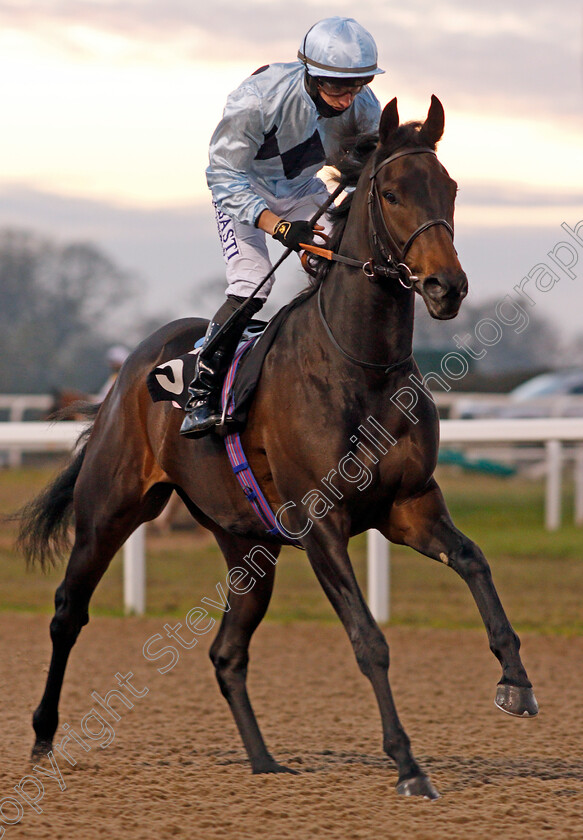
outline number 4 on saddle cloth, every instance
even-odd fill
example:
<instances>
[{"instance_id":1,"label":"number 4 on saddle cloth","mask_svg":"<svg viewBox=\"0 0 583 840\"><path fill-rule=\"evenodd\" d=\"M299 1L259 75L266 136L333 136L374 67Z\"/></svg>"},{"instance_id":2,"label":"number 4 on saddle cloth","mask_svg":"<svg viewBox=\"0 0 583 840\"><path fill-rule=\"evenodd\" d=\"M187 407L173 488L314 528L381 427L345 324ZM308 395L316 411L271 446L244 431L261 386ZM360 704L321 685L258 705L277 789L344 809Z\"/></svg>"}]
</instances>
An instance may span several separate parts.
<instances>
[{"instance_id":1,"label":"number 4 on saddle cloth","mask_svg":"<svg viewBox=\"0 0 583 840\"><path fill-rule=\"evenodd\" d=\"M282 324L298 302L294 300L275 315L269 323L254 320L249 323L244 332L224 381L222 392L223 417L229 415L233 422L228 424L228 433L224 435L227 454L235 475L247 498L265 527L267 532L281 541L302 548L301 543L290 537L281 529L250 468L243 451L239 432L245 424L264 361ZM188 386L194 377L198 352L204 340L203 335L190 352L161 364L151 371L147 378L147 387L153 401L171 401L175 407L184 410L189 397ZM216 429L221 434L221 426Z\"/></svg>"}]
</instances>

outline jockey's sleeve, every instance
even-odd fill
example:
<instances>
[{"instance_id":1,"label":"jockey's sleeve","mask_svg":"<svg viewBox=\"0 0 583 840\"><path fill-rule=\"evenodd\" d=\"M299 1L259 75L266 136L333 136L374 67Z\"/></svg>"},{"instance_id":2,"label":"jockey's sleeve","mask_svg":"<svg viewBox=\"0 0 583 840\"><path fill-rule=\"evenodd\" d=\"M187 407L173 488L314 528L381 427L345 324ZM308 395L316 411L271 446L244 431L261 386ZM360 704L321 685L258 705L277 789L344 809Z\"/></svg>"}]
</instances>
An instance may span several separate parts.
<instances>
[{"instance_id":1,"label":"jockey's sleeve","mask_svg":"<svg viewBox=\"0 0 583 840\"><path fill-rule=\"evenodd\" d=\"M222 118L211 138L209 153L209 165L206 171L207 182L212 192L213 199L222 212L240 221L253 225L263 210L267 209L268 205L253 189L248 176L254 159L264 139L264 123L261 99L251 85L246 85L239 88L229 95Z\"/></svg>"}]
</instances>

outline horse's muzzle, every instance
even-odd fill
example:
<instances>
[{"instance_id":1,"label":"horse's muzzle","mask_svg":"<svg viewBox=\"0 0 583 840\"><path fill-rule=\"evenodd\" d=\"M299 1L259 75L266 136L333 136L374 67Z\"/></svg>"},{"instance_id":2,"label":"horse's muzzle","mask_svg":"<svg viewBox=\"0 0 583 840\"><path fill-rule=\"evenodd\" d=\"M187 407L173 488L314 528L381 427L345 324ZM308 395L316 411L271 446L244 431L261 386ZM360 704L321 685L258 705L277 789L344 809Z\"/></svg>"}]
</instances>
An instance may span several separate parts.
<instances>
[{"instance_id":1,"label":"horse's muzzle","mask_svg":"<svg viewBox=\"0 0 583 840\"><path fill-rule=\"evenodd\" d=\"M465 272L459 270L454 273L446 271L434 273L423 278L419 283L418 290L425 302L430 315L435 319L444 320L454 318L457 314L463 300L466 296L468 291L468 281Z\"/></svg>"}]
</instances>

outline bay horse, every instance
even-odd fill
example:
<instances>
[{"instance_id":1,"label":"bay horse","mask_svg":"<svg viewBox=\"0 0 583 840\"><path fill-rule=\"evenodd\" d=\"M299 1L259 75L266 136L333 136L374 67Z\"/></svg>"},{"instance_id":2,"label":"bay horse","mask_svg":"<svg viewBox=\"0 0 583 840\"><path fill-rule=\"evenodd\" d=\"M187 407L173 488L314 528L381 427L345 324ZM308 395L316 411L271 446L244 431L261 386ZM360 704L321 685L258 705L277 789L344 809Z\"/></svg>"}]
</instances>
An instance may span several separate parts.
<instances>
[{"instance_id":1,"label":"bay horse","mask_svg":"<svg viewBox=\"0 0 583 840\"><path fill-rule=\"evenodd\" d=\"M415 759L396 710L388 680L389 650L385 637L371 615L356 580L347 549L350 536L375 528L392 542L406 545L452 568L467 583L484 622L491 649L503 667L495 702L502 710L519 717L537 714L536 700L519 654L520 644L497 595L487 561L478 547L455 527L433 475L438 455L438 415L429 394L420 399L411 419L390 398L420 373L411 355L415 291L436 320L455 317L468 288L452 239L456 185L436 156L435 148L444 130L444 111L434 96L425 122L400 125L396 98L383 109L378 137L361 160L351 157L356 188L340 206L331 244L350 263L336 262L290 312L266 358L241 443L271 510L279 512L286 531L299 537L315 573L350 638L359 668L372 684L380 710L384 750L398 767L397 792L434 799L439 795ZM58 702L69 653L88 618L89 599L115 553L140 524L155 517L175 488L195 518L212 531L231 571L253 550L257 578L248 592L231 586L229 605L210 650L220 689L228 701L254 773L294 772L276 762L266 747L246 690L249 642L268 607L273 585L280 538L266 532L233 475L222 440L215 433L193 441L179 437L182 412L167 402L151 402L145 378L154 367L189 351L207 327L203 319L180 319L155 332L132 353L98 413L81 451L27 511L20 534L28 560L50 563L61 548L70 516L74 513L75 537L65 576L55 594L55 613L50 626L53 652L44 694L32 720L36 736L34 757L49 751L58 725ZM354 474L338 466L346 454L369 470L372 481L355 483ZM371 417L382 429L386 446L373 452L364 424Z\"/></svg>"},{"instance_id":2,"label":"bay horse","mask_svg":"<svg viewBox=\"0 0 583 840\"><path fill-rule=\"evenodd\" d=\"M45 419L50 420L73 420L78 421L85 420L90 411L88 407L90 403L97 405L95 398L91 395L87 393L76 389L62 388L57 388L52 390L52 402L45 415ZM93 412L96 413L97 409L96 407Z\"/></svg>"}]
</instances>

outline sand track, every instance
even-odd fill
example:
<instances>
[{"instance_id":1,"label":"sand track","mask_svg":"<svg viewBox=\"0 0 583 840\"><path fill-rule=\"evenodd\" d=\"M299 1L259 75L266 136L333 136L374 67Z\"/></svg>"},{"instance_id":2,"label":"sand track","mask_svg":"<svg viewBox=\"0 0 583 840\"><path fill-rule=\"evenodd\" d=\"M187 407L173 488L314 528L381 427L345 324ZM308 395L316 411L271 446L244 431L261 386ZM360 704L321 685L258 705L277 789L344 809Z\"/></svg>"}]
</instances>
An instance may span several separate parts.
<instances>
[{"instance_id":1,"label":"sand track","mask_svg":"<svg viewBox=\"0 0 583 840\"><path fill-rule=\"evenodd\" d=\"M164 619L96 619L84 630L72 657L62 699L61 720L76 728L94 705L92 690L104 694L116 685L114 674L133 672L133 686L149 691L130 709L117 705L122 720L110 723L116 737L103 749L95 739L89 752L76 751L77 765L70 768L62 758L58 762L66 789L61 791L56 780L44 777L45 794L40 815L26 804L18 825L3 825L6 839L111 838L122 840L180 837L232 840L252 838L409 838L429 840L506 837L514 839L583 838L583 754L582 689L583 638L524 637L524 661L534 684L542 712L535 720L517 720L501 714L492 705L499 668L488 649L484 632L389 629L392 686L401 718L411 738L415 754L443 796L436 802L403 799L394 792L396 773L381 751L379 719L370 688L358 671L346 638L340 626L307 624L262 625L252 644L250 691L268 745L278 760L301 772L299 776L252 776L226 704L219 694L204 644L183 653L175 668L162 676L142 655L143 643L163 626ZM42 692L49 655L48 617L0 615L3 746L0 797L15 797L13 788L30 769L26 759L32 742L29 717ZM8 802L0 816L18 816Z\"/></svg>"}]
</instances>

